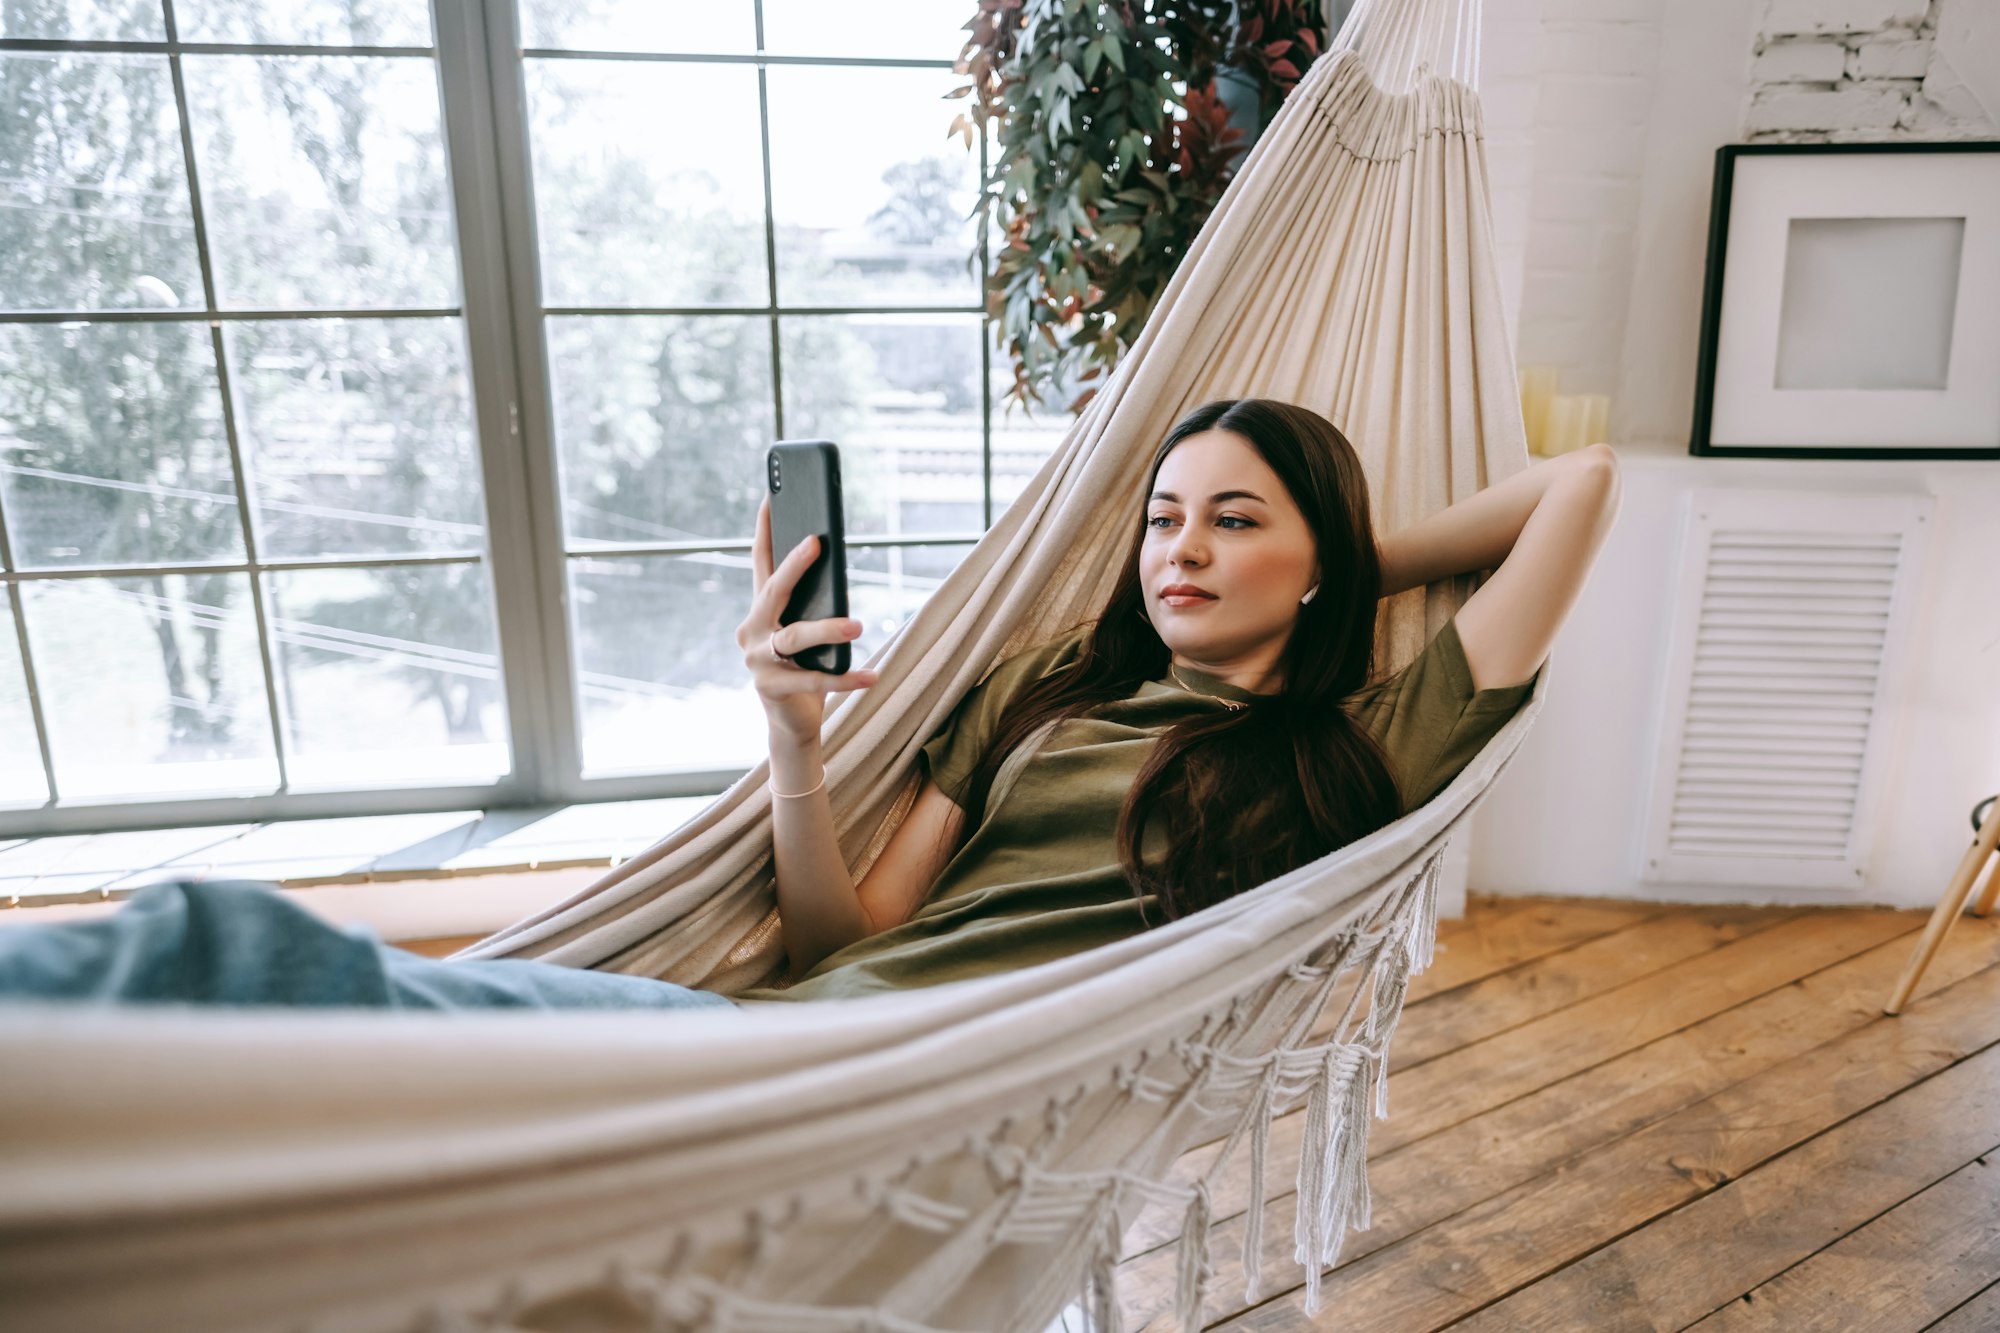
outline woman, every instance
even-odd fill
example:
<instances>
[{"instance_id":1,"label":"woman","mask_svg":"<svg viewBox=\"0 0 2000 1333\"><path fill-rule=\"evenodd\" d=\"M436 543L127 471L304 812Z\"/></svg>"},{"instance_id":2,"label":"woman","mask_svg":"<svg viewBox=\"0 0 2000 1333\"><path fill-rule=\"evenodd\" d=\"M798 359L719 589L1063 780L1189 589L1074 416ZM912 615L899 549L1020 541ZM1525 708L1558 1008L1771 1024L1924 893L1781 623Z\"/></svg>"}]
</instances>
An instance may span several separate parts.
<instances>
[{"instance_id":1,"label":"woman","mask_svg":"<svg viewBox=\"0 0 2000 1333\"><path fill-rule=\"evenodd\" d=\"M928 772L911 811L858 885L838 852L819 748L825 693L874 684L871 670L834 677L794 666L780 655L856 636L857 621L823 620L778 627L778 612L816 551L811 537L772 570L767 511L759 511L756 598L737 636L769 715L777 881L783 937L796 984L742 993L740 1001L842 997L918 987L1023 967L1116 940L1264 882L1389 823L1441 790L1524 701L1616 515L1616 458L1605 444L1538 465L1378 543L1370 522L1366 481L1352 446L1325 417L1282 401L1251 399L1207 403L1180 420L1154 453L1143 518L1110 597L1097 618L999 663L922 749ZM1499 567L1411 664L1383 682L1367 684L1378 598L1458 573Z\"/></svg>"},{"instance_id":2,"label":"woman","mask_svg":"<svg viewBox=\"0 0 2000 1333\"><path fill-rule=\"evenodd\" d=\"M792 985L744 992L743 1004L843 997L921 987L1023 967L1109 942L1240 892L1389 823L1443 788L1524 700L1614 518L1619 498L1615 457L1603 444L1532 468L1378 543L1370 523L1365 479L1351 445L1325 418L1292 404L1254 399L1206 403L1179 422L1155 451L1142 520L1110 598L1097 618L1004 660L970 692L923 748L926 774L913 808L859 884L849 876L835 838L819 744L826 694L876 683L865 668L834 677L797 667L783 655L857 636L852 619L778 624L778 614L816 551L810 538L774 566L767 504L758 514L753 605L737 636L769 720L777 890ZM691 1007L732 1001L661 981L518 960L430 961L324 924L261 884L172 884L148 887L111 918L79 925L0 929L0 997L431 1007ZM1382 682L1367 682L1377 599L1451 574L1499 567L1411 664Z\"/></svg>"}]
</instances>

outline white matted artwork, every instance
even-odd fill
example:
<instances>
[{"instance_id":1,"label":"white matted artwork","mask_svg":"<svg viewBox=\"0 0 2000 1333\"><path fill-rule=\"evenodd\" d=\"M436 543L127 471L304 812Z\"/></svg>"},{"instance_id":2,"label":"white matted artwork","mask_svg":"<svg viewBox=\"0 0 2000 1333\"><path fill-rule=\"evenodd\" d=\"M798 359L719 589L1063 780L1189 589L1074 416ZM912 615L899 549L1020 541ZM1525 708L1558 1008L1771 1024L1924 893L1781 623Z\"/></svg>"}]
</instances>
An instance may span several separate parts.
<instances>
[{"instance_id":1,"label":"white matted artwork","mask_svg":"<svg viewBox=\"0 0 2000 1333\"><path fill-rule=\"evenodd\" d=\"M1834 457L2000 457L2000 142L1729 146L1718 151L1692 453Z\"/></svg>"}]
</instances>

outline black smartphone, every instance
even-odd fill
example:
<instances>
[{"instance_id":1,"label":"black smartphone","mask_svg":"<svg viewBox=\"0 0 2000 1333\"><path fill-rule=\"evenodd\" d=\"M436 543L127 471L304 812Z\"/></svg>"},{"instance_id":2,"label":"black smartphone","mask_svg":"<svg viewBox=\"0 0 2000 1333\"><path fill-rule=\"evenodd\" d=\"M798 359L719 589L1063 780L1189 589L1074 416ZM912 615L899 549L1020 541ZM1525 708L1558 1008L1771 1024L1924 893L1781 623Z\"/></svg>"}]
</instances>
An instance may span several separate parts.
<instances>
[{"instance_id":1,"label":"black smartphone","mask_svg":"<svg viewBox=\"0 0 2000 1333\"><path fill-rule=\"evenodd\" d=\"M827 440L778 441L767 454L767 485L769 491L773 562L780 562L806 535L819 535L820 551L798 581L780 617L781 625L807 620L848 617L849 610L838 446ZM831 674L841 674L850 670L850 642L815 645L789 657L799 666Z\"/></svg>"}]
</instances>

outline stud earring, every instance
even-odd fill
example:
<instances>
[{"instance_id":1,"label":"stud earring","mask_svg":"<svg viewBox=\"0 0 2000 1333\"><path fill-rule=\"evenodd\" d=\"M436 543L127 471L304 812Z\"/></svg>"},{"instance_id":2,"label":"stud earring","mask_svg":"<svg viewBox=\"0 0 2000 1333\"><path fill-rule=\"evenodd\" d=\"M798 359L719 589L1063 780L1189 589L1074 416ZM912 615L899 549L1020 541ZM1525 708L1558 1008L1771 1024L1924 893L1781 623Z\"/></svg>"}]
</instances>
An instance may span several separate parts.
<instances>
[{"instance_id":1,"label":"stud earring","mask_svg":"<svg viewBox=\"0 0 2000 1333\"><path fill-rule=\"evenodd\" d=\"M1319 585L1315 584L1305 595L1300 598L1300 604L1302 605L1310 602L1317 593Z\"/></svg>"}]
</instances>

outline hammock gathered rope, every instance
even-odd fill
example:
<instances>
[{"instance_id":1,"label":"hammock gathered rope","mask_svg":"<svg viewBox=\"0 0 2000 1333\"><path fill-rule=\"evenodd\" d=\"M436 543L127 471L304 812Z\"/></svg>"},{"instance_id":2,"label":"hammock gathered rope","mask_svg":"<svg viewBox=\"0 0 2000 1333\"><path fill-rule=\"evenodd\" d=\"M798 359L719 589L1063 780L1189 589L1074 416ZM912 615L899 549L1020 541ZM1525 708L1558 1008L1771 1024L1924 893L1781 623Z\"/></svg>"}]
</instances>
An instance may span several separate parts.
<instances>
[{"instance_id":1,"label":"hammock gathered rope","mask_svg":"<svg viewBox=\"0 0 2000 1333\"><path fill-rule=\"evenodd\" d=\"M1128 940L1018 972L919 992L737 1012L485 1014L39 1009L0 1014L0 1310L22 1327L370 1330L725 1329L740 1332L1039 1330L1079 1291L1095 1329L1120 1327L1113 1273L1122 1235L1144 1206L1182 1215L1177 1311L1198 1327L1208 1273L1209 1181L1247 1153L1252 1179L1245 1268L1256 1291L1270 1119L1304 1108L1293 1247L1314 1312L1347 1228L1369 1223L1365 1138L1371 1115L1386 1114L1386 1055L1411 971L1429 963L1442 850L1513 755L1548 690L1546 666L1528 702L1442 793L1390 826L1250 892ZM994 660L1091 614L1109 590L1154 443L1187 408L1214 397L1271 396L1315 407L1342 427L1364 458L1377 523L1394 531L1527 465L1495 265L1476 97L1464 81L1420 70L1407 93L1384 88L1373 49L1471 48L1449 0L1388 0L1307 73L1229 187L1128 357L1022 495L881 655L879 685L843 699L827 726L828 788L846 858L862 874L915 796L917 748ZM570 899L465 951L645 974L734 993L778 968L764 765L684 827ZM1411 660L1471 590L1460 578L1385 601L1377 660L1394 667ZM1228 1145L1200 1180L1172 1177L1181 1153L1219 1137Z\"/></svg>"}]
</instances>

